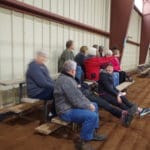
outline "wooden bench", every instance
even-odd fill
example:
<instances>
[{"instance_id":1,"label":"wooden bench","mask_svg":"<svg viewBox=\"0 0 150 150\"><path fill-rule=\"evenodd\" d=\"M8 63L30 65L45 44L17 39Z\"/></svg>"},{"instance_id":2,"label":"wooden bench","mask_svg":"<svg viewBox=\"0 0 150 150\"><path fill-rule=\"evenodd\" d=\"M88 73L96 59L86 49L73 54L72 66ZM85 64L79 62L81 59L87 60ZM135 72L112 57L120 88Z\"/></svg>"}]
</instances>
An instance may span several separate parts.
<instances>
[{"instance_id":1,"label":"wooden bench","mask_svg":"<svg viewBox=\"0 0 150 150\"><path fill-rule=\"evenodd\" d=\"M19 78L21 79L7 80L0 80L0 85L5 86L19 85L19 104L13 104L13 106L7 107L0 109L0 114L6 113L8 112L12 112L16 114L18 114L26 111L36 106L43 104L43 102L36 99L26 98L22 98L22 92L23 84L27 83L25 81L25 79ZM59 74L59 73L55 74L52 74L52 77L55 81L58 78Z\"/></svg>"},{"instance_id":2,"label":"wooden bench","mask_svg":"<svg viewBox=\"0 0 150 150\"><path fill-rule=\"evenodd\" d=\"M62 120L58 117L54 117L54 119L53 117L50 123L45 123L41 125L36 128L35 127L35 131L41 134L48 135L60 128L64 126L70 125L69 124L69 122L66 122Z\"/></svg>"},{"instance_id":3,"label":"wooden bench","mask_svg":"<svg viewBox=\"0 0 150 150\"><path fill-rule=\"evenodd\" d=\"M125 81L127 82L124 82L120 84L117 86L115 87L120 91L122 91L126 89L136 81L129 82Z\"/></svg>"},{"instance_id":4,"label":"wooden bench","mask_svg":"<svg viewBox=\"0 0 150 150\"><path fill-rule=\"evenodd\" d=\"M139 74L141 75L146 75L150 76L150 68L148 68L146 69Z\"/></svg>"},{"instance_id":5,"label":"wooden bench","mask_svg":"<svg viewBox=\"0 0 150 150\"><path fill-rule=\"evenodd\" d=\"M145 75L150 75L150 64L142 64L137 66L137 70L140 76Z\"/></svg>"},{"instance_id":6,"label":"wooden bench","mask_svg":"<svg viewBox=\"0 0 150 150\"><path fill-rule=\"evenodd\" d=\"M43 101L42 101L38 99L24 98L22 98L21 102L22 100L22 103L15 105L11 107L6 108L11 112L17 114L22 113L26 111L27 111L32 108L33 109L40 106L44 104Z\"/></svg>"}]
</instances>

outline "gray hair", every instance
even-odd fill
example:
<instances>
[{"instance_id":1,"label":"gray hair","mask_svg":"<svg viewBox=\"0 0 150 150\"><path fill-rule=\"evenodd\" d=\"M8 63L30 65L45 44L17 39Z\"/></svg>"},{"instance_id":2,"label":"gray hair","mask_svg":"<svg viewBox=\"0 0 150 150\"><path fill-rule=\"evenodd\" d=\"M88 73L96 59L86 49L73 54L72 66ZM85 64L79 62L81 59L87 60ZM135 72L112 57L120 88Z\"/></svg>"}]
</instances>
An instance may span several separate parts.
<instances>
[{"instance_id":1,"label":"gray hair","mask_svg":"<svg viewBox=\"0 0 150 150\"><path fill-rule=\"evenodd\" d=\"M114 53L110 50L105 50L104 53L105 56L112 56L113 54Z\"/></svg>"},{"instance_id":2,"label":"gray hair","mask_svg":"<svg viewBox=\"0 0 150 150\"><path fill-rule=\"evenodd\" d=\"M36 52L36 56L41 56L48 57L48 52L46 50L42 49L40 50L39 50Z\"/></svg>"},{"instance_id":3,"label":"gray hair","mask_svg":"<svg viewBox=\"0 0 150 150\"><path fill-rule=\"evenodd\" d=\"M75 61L71 60L67 60L67 62L66 60L63 66L62 71L67 72L72 70L76 70L77 64Z\"/></svg>"}]
</instances>

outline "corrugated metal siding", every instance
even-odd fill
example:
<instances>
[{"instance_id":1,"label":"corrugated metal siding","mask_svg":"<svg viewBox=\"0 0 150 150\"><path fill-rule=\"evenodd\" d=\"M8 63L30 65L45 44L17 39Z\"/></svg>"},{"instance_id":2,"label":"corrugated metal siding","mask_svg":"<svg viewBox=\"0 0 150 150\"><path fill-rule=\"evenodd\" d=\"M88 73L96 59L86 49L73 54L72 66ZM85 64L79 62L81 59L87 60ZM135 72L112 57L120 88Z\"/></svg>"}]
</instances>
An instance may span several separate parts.
<instances>
[{"instance_id":1,"label":"corrugated metal siding","mask_svg":"<svg viewBox=\"0 0 150 150\"><path fill-rule=\"evenodd\" d=\"M86 24L90 25L97 28L105 31L109 31L110 19L110 6L111 0L18 0L23 2L37 7L63 16L80 22Z\"/></svg>"},{"instance_id":2,"label":"corrugated metal siding","mask_svg":"<svg viewBox=\"0 0 150 150\"><path fill-rule=\"evenodd\" d=\"M34 17L15 12L1 8L0 9L0 21L1 19L0 28L0 35L4 35L0 37L0 79L6 80L9 79L19 78L23 77L26 71L27 65L33 58L35 51L43 47L44 48L49 51L50 60L47 64L52 74L57 73L57 66L58 58L65 47L65 42L70 39L74 40L76 45L76 49L75 53L77 53L80 47L80 46L84 45L91 46L96 43L96 44L100 44L108 47L109 43L108 39L102 36L85 31L75 28L59 24Z\"/></svg>"},{"instance_id":3,"label":"corrugated metal siding","mask_svg":"<svg viewBox=\"0 0 150 150\"><path fill-rule=\"evenodd\" d=\"M121 64L122 65L122 69L125 70L132 70L136 68L139 63L139 46L133 45L129 43L126 43L124 49L124 51ZM133 9L131 16L128 30L127 37L130 36L129 40L133 41L137 43L140 43L141 23L141 16L134 10Z\"/></svg>"}]
</instances>

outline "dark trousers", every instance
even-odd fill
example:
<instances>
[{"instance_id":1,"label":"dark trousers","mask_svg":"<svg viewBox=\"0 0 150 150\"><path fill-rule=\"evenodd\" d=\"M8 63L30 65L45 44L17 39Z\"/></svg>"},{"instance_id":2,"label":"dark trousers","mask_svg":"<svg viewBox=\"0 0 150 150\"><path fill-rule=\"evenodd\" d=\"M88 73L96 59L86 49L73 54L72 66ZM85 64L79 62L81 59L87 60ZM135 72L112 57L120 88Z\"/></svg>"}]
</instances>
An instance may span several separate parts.
<instances>
[{"instance_id":1,"label":"dark trousers","mask_svg":"<svg viewBox=\"0 0 150 150\"><path fill-rule=\"evenodd\" d=\"M119 83L122 83L126 81L126 75L127 77L126 72L122 71L121 71L119 73Z\"/></svg>"},{"instance_id":2,"label":"dark trousers","mask_svg":"<svg viewBox=\"0 0 150 150\"><path fill-rule=\"evenodd\" d=\"M115 106L116 106L122 110L126 110L130 109L133 105L134 104L130 102L125 96L121 96L122 102L123 103L118 103L117 98L117 97L112 95L108 93L104 94L100 96L107 101L109 103Z\"/></svg>"},{"instance_id":3,"label":"dark trousers","mask_svg":"<svg viewBox=\"0 0 150 150\"><path fill-rule=\"evenodd\" d=\"M38 95L32 98L41 99L39 100L44 100L45 101L44 106L44 110L45 108L44 113L44 115L47 119L48 115L48 111L49 112L48 108L48 104L47 106L49 100L52 100L52 104L50 108L51 113L54 115L56 115L55 104L54 98L53 95L53 89L49 88L46 88L45 90Z\"/></svg>"},{"instance_id":4,"label":"dark trousers","mask_svg":"<svg viewBox=\"0 0 150 150\"><path fill-rule=\"evenodd\" d=\"M119 118L121 117L122 113L121 109L119 109L115 107L108 102L106 102L108 101L103 98L98 96L97 96L93 94L89 94L88 96L87 94L87 98L91 101L97 103L99 107L104 109L109 112L116 117Z\"/></svg>"}]
</instances>

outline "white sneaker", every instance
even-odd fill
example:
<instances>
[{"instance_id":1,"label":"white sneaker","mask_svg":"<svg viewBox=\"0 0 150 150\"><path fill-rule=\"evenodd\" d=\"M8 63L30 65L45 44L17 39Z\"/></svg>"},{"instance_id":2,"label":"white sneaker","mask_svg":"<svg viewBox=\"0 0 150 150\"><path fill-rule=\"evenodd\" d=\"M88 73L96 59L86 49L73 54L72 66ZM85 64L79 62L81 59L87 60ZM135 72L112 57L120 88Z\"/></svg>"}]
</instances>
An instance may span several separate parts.
<instances>
[{"instance_id":1,"label":"white sneaker","mask_svg":"<svg viewBox=\"0 0 150 150\"><path fill-rule=\"evenodd\" d=\"M143 108L143 109L140 113L140 117L142 117L148 114L150 114L150 108Z\"/></svg>"}]
</instances>

